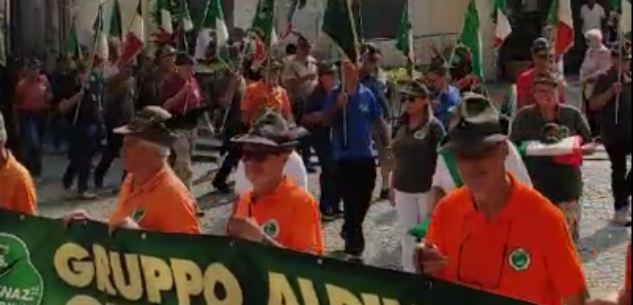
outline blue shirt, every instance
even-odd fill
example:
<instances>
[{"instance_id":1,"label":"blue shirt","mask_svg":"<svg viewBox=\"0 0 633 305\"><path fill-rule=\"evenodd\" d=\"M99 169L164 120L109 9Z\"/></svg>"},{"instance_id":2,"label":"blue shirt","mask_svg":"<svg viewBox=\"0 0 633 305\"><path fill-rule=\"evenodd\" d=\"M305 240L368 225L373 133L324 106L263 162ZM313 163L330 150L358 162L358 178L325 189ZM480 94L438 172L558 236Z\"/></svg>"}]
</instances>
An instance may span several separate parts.
<instances>
[{"instance_id":1,"label":"blue shirt","mask_svg":"<svg viewBox=\"0 0 633 305\"><path fill-rule=\"evenodd\" d=\"M450 110L459 104L461 100L461 95L459 89L453 86L448 85L446 92L440 93L434 96L433 99L439 101L439 105L434 108L434 112L436 119L440 120L446 130L448 130L450 118Z\"/></svg>"},{"instance_id":2,"label":"blue shirt","mask_svg":"<svg viewBox=\"0 0 633 305\"><path fill-rule=\"evenodd\" d=\"M382 115L382 110L376 98L371 90L359 83L357 92L349 96L349 100L344 109L339 110L337 118L332 123L332 145L334 156L336 160L349 159L354 159L373 158L372 145L372 126ZM336 107L336 101L341 92L341 88L337 87L331 92L323 105L324 112L328 113L332 107ZM347 125L347 145L345 145L344 126ZM344 119L344 111L346 115Z\"/></svg>"},{"instance_id":3,"label":"blue shirt","mask_svg":"<svg viewBox=\"0 0 633 305\"><path fill-rule=\"evenodd\" d=\"M383 74L380 70L379 73L375 75L368 75L361 78L361 83L365 86L372 91L378 103L381 108L383 114L388 118L389 112L389 104L387 96L388 90L386 79L382 77Z\"/></svg>"}]
</instances>

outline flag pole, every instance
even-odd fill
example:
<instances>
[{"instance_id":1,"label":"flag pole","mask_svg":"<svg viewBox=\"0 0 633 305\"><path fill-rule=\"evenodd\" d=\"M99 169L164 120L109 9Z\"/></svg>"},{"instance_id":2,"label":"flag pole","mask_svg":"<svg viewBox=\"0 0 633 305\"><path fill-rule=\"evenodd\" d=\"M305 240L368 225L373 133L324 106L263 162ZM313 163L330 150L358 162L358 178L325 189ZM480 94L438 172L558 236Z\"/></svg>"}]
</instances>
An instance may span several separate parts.
<instances>
[{"instance_id":1,"label":"flag pole","mask_svg":"<svg viewBox=\"0 0 633 305\"><path fill-rule=\"evenodd\" d=\"M103 6L106 2L101 2L99 5L97 19L98 17L98 23L97 29L93 38L93 41L91 55L89 59L89 64L88 66L91 75L93 69L94 61L97 51L97 45L100 38L101 33L103 24ZM78 101L75 112L73 120L73 127L77 123L79 116L81 106L83 99ZM81 91L86 91L89 83L89 79L87 83L82 84ZM101 106L98 107L101 108Z\"/></svg>"}]
</instances>

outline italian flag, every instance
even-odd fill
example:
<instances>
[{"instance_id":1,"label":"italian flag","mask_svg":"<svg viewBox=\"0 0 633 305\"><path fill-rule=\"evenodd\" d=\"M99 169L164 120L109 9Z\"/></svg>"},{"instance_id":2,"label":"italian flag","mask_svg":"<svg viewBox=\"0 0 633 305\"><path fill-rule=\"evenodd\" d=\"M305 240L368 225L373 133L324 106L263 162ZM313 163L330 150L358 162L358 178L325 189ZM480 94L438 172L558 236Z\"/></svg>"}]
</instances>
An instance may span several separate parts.
<instances>
[{"instance_id":1,"label":"italian flag","mask_svg":"<svg viewBox=\"0 0 633 305\"><path fill-rule=\"evenodd\" d=\"M275 15L275 0L259 0L257 7L257 11L251 25L250 34L254 39L255 44L253 52L253 65L257 67L266 59L269 49L277 43L277 35L274 27Z\"/></svg>"},{"instance_id":2,"label":"italian flag","mask_svg":"<svg viewBox=\"0 0 633 305\"><path fill-rule=\"evenodd\" d=\"M154 22L160 29L166 33L170 34L174 34L172 13L169 0L156 0L155 5L154 12L153 16Z\"/></svg>"},{"instance_id":3,"label":"italian flag","mask_svg":"<svg viewBox=\"0 0 633 305\"><path fill-rule=\"evenodd\" d=\"M409 10L408 6L406 6L401 16L400 24L396 44L396 49L402 53L407 59L407 68L412 76L415 61L412 26L411 24Z\"/></svg>"},{"instance_id":4,"label":"italian flag","mask_svg":"<svg viewBox=\"0 0 633 305\"><path fill-rule=\"evenodd\" d=\"M109 54L108 33L104 29L104 23L103 4L99 6L98 12L94 24L94 43L93 47L94 63L98 65L104 62L109 59Z\"/></svg>"},{"instance_id":5,"label":"italian flag","mask_svg":"<svg viewBox=\"0 0 633 305\"><path fill-rule=\"evenodd\" d=\"M557 143L551 144L546 144L539 141L528 141L524 142L517 148L521 156L528 157L553 157L555 162L559 164L574 165L578 165L582 164L583 154L581 149L582 145L582 138L578 136L572 136L564 139Z\"/></svg>"},{"instance_id":6,"label":"italian flag","mask_svg":"<svg viewBox=\"0 0 633 305\"><path fill-rule=\"evenodd\" d=\"M195 52L195 57L198 59L202 59L206 58L206 52L209 45L212 40L212 33L215 32L216 51L216 55L219 56L223 53L228 43L229 37L229 33L224 19L222 7L220 0L208 0L201 29L198 34Z\"/></svg>"},{"instance_id":7,"label":"italian flag","mask_svg":"<svg viewBox=\"0 0 633 305\"><path fill-rule=\"evenodd\" d=\"M496 48L500 47L507 38L512 32L512 28L507 14L507 4L506 0L495 0L494 6L493 17L493 21L495 25L495 34L494 47Z\"/></svg>"},{"instance_id":8,"label":"italian flag","mask_svg":"<svg viewBox=\"0 0 633 305\"><path fill-rule=\"evenodd\" d=\"M622 11L623 13L621 19L621 23L622 29L625 35L629 40L631 39L632 25L632 0L622 0Z\"/></svg>"},{"instance_id":9,"label":"italian flag","mask_svg":"<svg viewBox=\"0 0 633 305\"><path fill-rule=\"evenodd\" d=\"M143 21L141 1L139 1L135 15L133 18L131 27L126 34L123 44L122 51L119 58L119 63L126 64L130 62L143 50L144 46L144 21Z\"/></svg>"},{"instance_id":10,"label":"italian flag","mask_svg":"<svg viewBox=\"0 0 633 305\"><path fill-rule=\"evenodd\" d=\"M553 42L556 57L559 58L569 50L573 46L574 40L574 30L572 12L571 4L570 0L554 0L551 7L548 18L548 25L552 27Z\"/></svg>"},{"instance_id":11,"label":"italian flag","mask_svg":"<svg viewBox=\"0 0 633 305\"><path fill-rule=\"evenodd\" d=\"M632 0L613 0L612 7L616 10L621 10L621 14L620 27L626 38L630 40L631 38L631 26L632 18L631 14L632 6Z\"/></svg>"}]
</instances>

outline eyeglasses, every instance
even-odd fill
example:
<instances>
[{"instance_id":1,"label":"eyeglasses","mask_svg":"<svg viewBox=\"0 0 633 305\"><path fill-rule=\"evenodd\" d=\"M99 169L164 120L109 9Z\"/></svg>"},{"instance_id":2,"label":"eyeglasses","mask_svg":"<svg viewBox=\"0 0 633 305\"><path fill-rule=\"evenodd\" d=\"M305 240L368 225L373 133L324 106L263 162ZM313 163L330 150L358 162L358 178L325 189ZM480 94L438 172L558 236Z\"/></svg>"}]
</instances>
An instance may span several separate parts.
<instances>
[{"instance_id":1,"label":"eyeglasses","mask_svg":"<svg viewBox=\"0 0 633 305\"><path fill-rule=\"evenodd\" d=\"M488 290L495 290L499 288L503 279L510 248L508 244L508 241L512 231L512 222L504 222L497 230L489 232L496 234L502 234L496 238L492 236L476 236L465 227L463 231L465 235L460 245L457 266L458 270L457 274L459 282L470 286ZM464 226L472 222L472 218L478 214L474 213L467 217ZM485 242L481 241L485 238Z\"/></svg>"}]
</instances>

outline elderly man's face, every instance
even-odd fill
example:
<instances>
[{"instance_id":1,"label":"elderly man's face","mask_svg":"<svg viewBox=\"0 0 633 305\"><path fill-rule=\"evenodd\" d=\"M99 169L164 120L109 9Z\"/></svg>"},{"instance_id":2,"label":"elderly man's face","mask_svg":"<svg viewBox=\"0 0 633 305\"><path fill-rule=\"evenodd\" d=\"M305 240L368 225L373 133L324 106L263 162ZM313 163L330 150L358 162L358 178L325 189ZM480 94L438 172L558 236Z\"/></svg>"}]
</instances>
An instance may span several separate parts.
<instances>
[{"instance_id":1,"label":"elderly man's face","mask_svg":"<svg viewBox=\"0 0 633 305\"><path fill-rule=\"evenodd\" d=\"M506 171L505 166L505 160L508 153L508 147L507 142L502 142L487 149L477 156L463 156L456 153L457 166L459 173L463 180L475 197L480 197L477 195L485 196L499 187L501 181L498 179L504 179Z\"/></svg>"},{"instance_id":2,"label":"elderly man's face","mask_svg":"<svg viewBox=\"0 0 633 305\"><path fill-rule=\"evenodd\" d=\"M358 69L356 65L350 61L344 61L342 64L342 78L347 82L354 82L358 80Z\"/></svg>"},{"instance_id":3,"label":"elderly man's face","mask_svg":"<svg viewBox=\"0 0 633 305\"><path fill-rule=\"evenodd\" d=\"M286 163L289 157L290 152L277 152L255 145L244 145L243 150L242 161L244 162L246 178L255 186L262 185L268 185L278 179L281 174Z\"/></svg>"},{"instance_id":4,"label":"elderly man's face","mask_svg":"<svg viewBox=\"0 0 633 305\"><path fill-rule=\"evenodd\" d=\"M146 145L144 141L134 136L129 135L124 137L121 153L122 162L124 170L133 173L137 171L139 167L146 166L148 163L157 158L161 158L156 152L155 148Z\"/></svg>"},{"instance_id":5,"label":"elderly man's face","mask_svg":"<svg viewBox=\"0 0 633 305\"><path fill-rule=\"evenodd\" d=\"M549 84L535 84L533 87L533 94L537 104L540 107L551 107L557 105L557 100L556 93L557 95L557 90L556 86Z\"/></svg>"}]
</instances>

